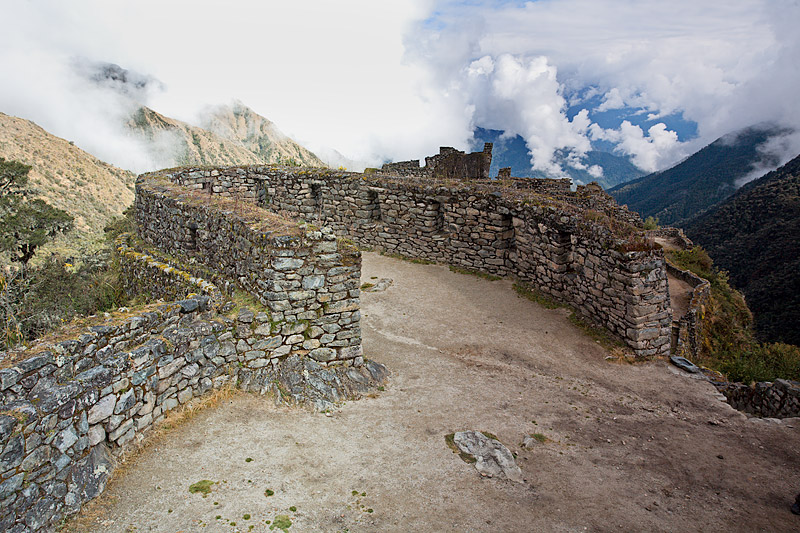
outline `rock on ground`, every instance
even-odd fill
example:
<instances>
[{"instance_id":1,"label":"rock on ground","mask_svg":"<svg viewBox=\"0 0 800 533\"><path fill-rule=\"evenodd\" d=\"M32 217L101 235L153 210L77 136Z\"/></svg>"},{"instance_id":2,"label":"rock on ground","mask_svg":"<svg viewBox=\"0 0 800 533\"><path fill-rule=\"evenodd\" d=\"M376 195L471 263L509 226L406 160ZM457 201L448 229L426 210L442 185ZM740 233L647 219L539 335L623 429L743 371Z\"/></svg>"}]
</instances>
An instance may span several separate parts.
<instances>
[{"instance_id":1,"label":"rock on ground","mask_svg":"<svg viewBox=\"0 0 800 533\"><path fill-rule=\"evenodd\" d=\"M511 452L498 440L489 438L480 432L471 430L470 431L458 432L454 434L454 442L461 451L476 458L475 467L482 476L489 477L497 477L521 483L524 481L521 470L517 465Z\"/></svg>"}]
</instances>

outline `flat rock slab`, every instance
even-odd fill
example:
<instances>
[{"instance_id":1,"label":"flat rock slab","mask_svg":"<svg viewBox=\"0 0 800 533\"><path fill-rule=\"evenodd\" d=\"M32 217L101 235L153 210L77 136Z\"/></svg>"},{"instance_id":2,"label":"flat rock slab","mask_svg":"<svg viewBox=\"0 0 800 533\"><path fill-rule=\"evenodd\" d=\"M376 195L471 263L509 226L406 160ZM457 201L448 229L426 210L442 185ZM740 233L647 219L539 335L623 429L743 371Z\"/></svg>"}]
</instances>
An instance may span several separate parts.
<instances>
[{"instance_id":1,"label":"flat rock slab","mask_svg":"<svg viewBox=\"0 0 800 533\"><path fill-rule=\"evenodd\" d=\"M484 477L506 479L520 483L524 481L521 469L517 465L512 454L509 449L497 440L489 438L481 432L470 430L471 431L456 432L453 439L454 443L460 450L476 459L474 465L477 471Z\"/></svg>"}]
</instances>

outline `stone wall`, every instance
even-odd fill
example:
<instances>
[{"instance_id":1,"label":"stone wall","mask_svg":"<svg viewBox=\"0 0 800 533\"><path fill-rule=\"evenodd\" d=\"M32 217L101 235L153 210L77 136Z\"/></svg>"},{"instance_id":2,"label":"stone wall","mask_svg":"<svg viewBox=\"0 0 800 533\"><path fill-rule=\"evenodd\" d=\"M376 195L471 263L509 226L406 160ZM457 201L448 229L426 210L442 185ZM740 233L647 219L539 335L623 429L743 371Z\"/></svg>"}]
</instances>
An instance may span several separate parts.
<instances>
[{"instance_id":1,"label":"stone wall","mask_svg":"<svg viewBox=\"0 0 800 533\"><path fill-rule=\"evenodd\" d=\"M141 179L137 182L135 210L139 235L145 242L170 255L190 258L247 291L269 310L270 320L283 335L291 337L314 359L321 362L351 360L361 356L361 341L359 304L360 288L360 253L353 245L338 239L330 228L318 229L306 224L301 227L270 216L251 205L238 205L233 201L221 205L215 197L219 193L188 195L179 187L175 190ZM244 185L240 193L254 192ZM275 342L285 351L283 340Z\"/></svg>"},{"instance_id":2,"label":"stone wall","mask_svg":"<svg viewBox=\"0 0 800 533\"><path fill-rule=\"evenodd\" d=\"M497 184L452 182L308 169L272 167L251 167L243 169L184 169L162 173L162 177L187 187L198 187L212 179L211 194L224 196L242 192L269 210L284 213L333 229L338 235L346 235L360 245L412 257L436 261L491 274L516 277L555 299L574 306L582 315L624 339L640 358L669 353L671 317L663 252L645 239L638 216L615 205L605 194L584 186L574 192L562 190L559 198L530 191L498 188Z\"/></svg>"},{"instance_id":3,"label":"stone wall","mask_svg":"<svg viewBox=\"0 0 800 533\"><path fill-rule=\"evenodd\" d=\"M297 348L311 348L301 329L272 324L268 313L243 308L231 316L216 313L208 296L196 296L173 303L160 305L150 311L112 317L69 340L54 343L32 355L9 353L6 359L14 365L0 370L0 531L37 531L49 528L63 516L77 511L81 504L100 494L113 467L113 455L144 435L170 411L215 388L234 384L247 391L271 392L278 401L311 402L318 410L330 407L332 402L357 397L382 381L386 373L384 368L370 361L356 360L354 366L341 365L325 368Z\"/></svg>"},{"instance_id":4,"label":"stone wall","mask_svg":"<svg viewBox=\"0 0 800 533\"><path fill-rule=\"evenodd\" d=\"M739 383L727 383L718 385L718 389L726 396L728 403L738 410L758 416L778 418L800 417L800 382L779 379L774 382L759 382L752 387Z\"/></svg>"},{"instance_id":5,"label":"stone wall","mask_svg":"<svg viewBox=\"0 0 800 533\"><path fill-rule=\"evenodd\" d=\"M425 177L441 179L464 180L489 179L492 156L492 143L485 143L483 151L468 154L451 147L440 147L440 154L425 157L425 167L420 167L420 160L403 161L383 164L380 172L405 176Z\"/></svg>"}]
</instances>

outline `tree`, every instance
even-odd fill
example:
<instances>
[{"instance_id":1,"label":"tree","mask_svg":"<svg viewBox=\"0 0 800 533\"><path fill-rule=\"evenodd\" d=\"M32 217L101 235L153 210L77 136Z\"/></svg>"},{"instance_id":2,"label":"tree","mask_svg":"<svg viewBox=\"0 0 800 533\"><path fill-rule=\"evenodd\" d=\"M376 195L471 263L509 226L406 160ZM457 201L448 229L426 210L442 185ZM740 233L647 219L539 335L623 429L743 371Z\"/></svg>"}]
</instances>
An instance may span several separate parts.
<instances>
[{"instance_id":1,"label":"tree","mask_svg":"<svg viewBox=\"0 0 800 533\"><path fill-rule=\"evenodd\" d=\"M10 161L0 158L0 251L9 252L11 261L21 263L24 270L30 260L35 255L36 250L59 233L68 232L72 227L73 217L65 211L51 206L41 199L27 200L25 187L31 167L16 161Z\"/></svg>"}]
</instances>

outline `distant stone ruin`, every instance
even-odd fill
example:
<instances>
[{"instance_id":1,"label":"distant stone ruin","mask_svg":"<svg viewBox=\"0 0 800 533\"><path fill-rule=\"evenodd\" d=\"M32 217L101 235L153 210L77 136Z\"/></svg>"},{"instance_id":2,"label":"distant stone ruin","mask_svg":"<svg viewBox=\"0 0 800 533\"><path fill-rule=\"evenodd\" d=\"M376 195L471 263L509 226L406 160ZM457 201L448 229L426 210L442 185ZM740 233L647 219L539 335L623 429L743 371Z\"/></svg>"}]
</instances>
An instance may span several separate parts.
<instances>
[{"instance_id":1,"label":"distant stone ruin","mask_svg":"<svg viewBox=\"0 0 800 533\"><path fill-rule=\"evenodd\" d=\"M425 157L425 167L420 167L420 160L404 161L384 164L380 170L385 173L396 174L404 176L428 177L440 179L463 180L489 179L492 156L492 143L485 143L483 152L465 153L450 147L441 147L438 155Z\"/></svg>"}]
</instances>

